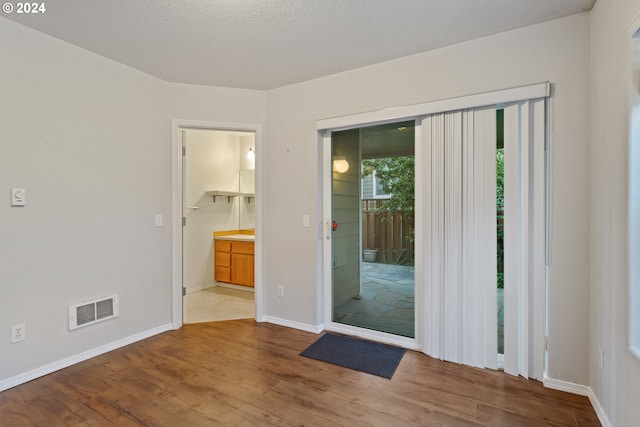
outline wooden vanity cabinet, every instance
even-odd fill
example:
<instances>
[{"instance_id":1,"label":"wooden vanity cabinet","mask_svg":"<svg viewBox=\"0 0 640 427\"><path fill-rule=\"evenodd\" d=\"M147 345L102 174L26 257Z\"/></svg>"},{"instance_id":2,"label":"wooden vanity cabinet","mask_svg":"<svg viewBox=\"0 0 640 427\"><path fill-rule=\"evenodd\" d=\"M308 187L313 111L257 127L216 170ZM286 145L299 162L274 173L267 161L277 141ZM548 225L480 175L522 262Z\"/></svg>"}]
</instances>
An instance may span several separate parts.
<instances>
[{"instance_id":1,"label":"wooden vanity cabinet","mask_svg":"<svg viewBox=\"0 0 640 427\"><path fill-rule=\"evenodd\" d=\"M215 240L215 280L221 282L253 287L254 285L254 243L245 241Z\"/></svg>"}]
</instances>

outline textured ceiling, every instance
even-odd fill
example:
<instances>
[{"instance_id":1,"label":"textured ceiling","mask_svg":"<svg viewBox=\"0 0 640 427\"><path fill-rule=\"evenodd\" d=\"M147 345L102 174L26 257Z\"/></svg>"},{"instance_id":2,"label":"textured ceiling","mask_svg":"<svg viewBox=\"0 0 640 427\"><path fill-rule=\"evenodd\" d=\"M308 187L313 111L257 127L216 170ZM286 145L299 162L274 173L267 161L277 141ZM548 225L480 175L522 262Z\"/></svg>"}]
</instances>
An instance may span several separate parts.
<instances>
[{"instance_id":1,"label":"textured ceiling","mask_svg":"<svg viewBox=\"0 0 640 427\"><path fill-rule=\"evenodd\" d=\"M590 10L595 0L81 0L48 0L46 13L36 15L2 14L2 16L171 82L177 82L254 89L270 89L429 50L496 33Z\"/></svg>"}]
</instances>

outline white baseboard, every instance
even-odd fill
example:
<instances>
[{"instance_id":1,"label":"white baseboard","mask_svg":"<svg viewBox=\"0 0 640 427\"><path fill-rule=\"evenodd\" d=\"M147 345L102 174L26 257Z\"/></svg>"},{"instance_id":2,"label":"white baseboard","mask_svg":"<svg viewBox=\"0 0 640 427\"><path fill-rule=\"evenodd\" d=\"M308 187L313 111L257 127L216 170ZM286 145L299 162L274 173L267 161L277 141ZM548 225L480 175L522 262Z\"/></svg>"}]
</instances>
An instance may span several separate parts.
<instances>
[{"instance_id":1,"label":"white baseboard","mask_svg":"<svg viewBox=\"0 0 640 427\"><path fill-rule=\"evenodd\" d=\"M270 316L263 316L259 321L276 324L282 326L288 327L305 331L313 333L318 334L324 330L324 325L311 325L288 320L274 317Z\"/></svg>"},{"instance_id":2,"label":"white baseboard","mask_svg":"<svg viewBox=\"0 0 640 427\"><path fill-rule=\"evenodd\" d=\"M543 385L548 388L571 393L588 397L600 422L603 427L610 427L612 426L604 410L600 404L591 387L560 380L549 378L545 376L543 381Z\"/></svg>"},{"instance_id":3,"label":"white baseboard","mask_svg":"<svg viewBox=\"0 0 640 427\"><path fill-rule=\"evenodd\" d=\"M255 293L255 288L246 286L237 285L221 282L215 282L215 284L211 287L221 287L239 290L247 292Z\"/></svg>"},{"instance_id":4,"label":"white baseboard","mask_svg":"<svg viewBox=\"0 0 640 427\"><path fill-rule=\"evenodd\" d=\"M591 389L589 387L590 393L588 396L593 407L603 427L613 427L607 416L604 410L600 404L597 398Z\"/></svg>"},{"instance_id":5,"label":"white baseboard","mask_svg":"<svg viewBox=\"0 0 640 427\"><path fill-rule=\"evenodd\" d=\"M26 372L4 380L0 381L0 392L54 372L108 352L164 332L173 329L171 324L166 324L161 326L145 331L130 336L78 354L66 358L46 365Z\"/></svg>"},{"instance_id":6,"label":"white baseboard","mask_svg":"<svg viewBox=\"0 0 640 427\"><path fill-rule=\"evenodd\" d=\"M553 379L545 376L543 381L543 385L548 388L568 392L574 394L585 396L589 396L589 394L592 394L590 387L561 380Z\"/></svg>"},{"instance_id":7,"label":"white baseboard","mask_svg":"<svg viewBox=\"0 0 640 427\"><path fill-rule=\"evenodd\" d=\"M216 287L223 287L227 288L240 290L253 293L255 292L254 288L246 286L241 286L223 282L211 282L213 283L206 284L190 287L186 287L186 294L189 294L202 291Z\"/></svg>"},{"instance_id":8,"label":"white baseboard","mask_svg":"<svg viewBox=\"0 0 640 427\"><path fill-rule=\"evenodd\" d=\"M211 283L209 284L204 284L191 287L186 287L186 294L189 294L205 290L216 286L216 283Z\"/></svg>"}]
</instances>

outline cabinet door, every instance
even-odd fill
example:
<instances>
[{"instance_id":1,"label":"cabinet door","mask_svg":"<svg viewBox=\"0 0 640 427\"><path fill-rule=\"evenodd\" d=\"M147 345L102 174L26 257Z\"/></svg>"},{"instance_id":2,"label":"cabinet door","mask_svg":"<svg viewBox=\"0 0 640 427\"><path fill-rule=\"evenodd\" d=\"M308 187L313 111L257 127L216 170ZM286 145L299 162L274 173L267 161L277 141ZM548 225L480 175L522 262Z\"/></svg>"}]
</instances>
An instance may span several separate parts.
<instances>
[{"instance_id":1,"label":"cabinet door","mask_svg":"<svg viewBox=\"0 0 640 427\"><path fill-rule=\"evenodd\" d=\"M231 251L233 253L249 254L253 255L254 253L254 243L252 242L247 242L242 241L238 242L232 242Z\"/></svg>"},{"instance_id":2,"label":"cabinet door","mask_svg":"<svg viewBox=\"0 0 640 427\"><path fill-rule=\"evenodd\" d=\"M230 267L231 265L231 258L230 253L226 252L217 252L216 250L215 255L215 265L217 266L226 267Z\"/></svg>"},{"instance_id":3,"label":"cabinet door","mask_svg":"<svg viewBox=\"0 0 640 427\"><path fill-rule=\"evenodd\" d=\"M235 284L254 287L254 255L232 253L231 258L232 256L231 282Z\"/></svg>"},{"instance_id":4,"label":"cabinet door","mask_svg":"<svg viewBox=\"0 0 640 427\"><path fill-rule=\"evenodd\" d=\"M231 241L225 240L216 240L215 243L215 251L220 252L230 252L231 250Z\"/></svg>"},{"instance_id":5,"label":"cabinet door","mask_svg":"<svg viewBox=\"0 0 640 427\"><path fill-rule=\"evenodd\" d=\"M231 280L231 256L229 252L221 252L215 251L215 259L214 280L218 282L224 282L229 283Z\"/></svg>"},{"instance_id":6,"label":"cabinet door","mask_svg":"<svg viewBox=\"0 0 640 427\"><path fill-rule=\"evenodd\" d=\"M223 267L215 265L215 275L214 277L215 281L220 282L230 283L231 281L231 268L229 267Z\"/></svg>"}]
</instances>

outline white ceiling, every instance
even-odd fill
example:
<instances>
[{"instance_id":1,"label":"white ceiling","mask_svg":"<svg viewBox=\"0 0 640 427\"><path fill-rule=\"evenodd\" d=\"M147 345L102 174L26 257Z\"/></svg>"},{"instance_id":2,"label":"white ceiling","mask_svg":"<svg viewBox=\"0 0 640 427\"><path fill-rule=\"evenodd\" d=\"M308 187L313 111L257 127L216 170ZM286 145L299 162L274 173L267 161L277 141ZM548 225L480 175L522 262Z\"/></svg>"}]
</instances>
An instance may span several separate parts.
<instances>
[{"instance_id":1,"label":"white ceiling","mask_svg":"<svg viewBox=\"0 0 640 427\"><path fill-rule=\"evenodd\" d=\"M177 82L252 89L270 89L437 48L496 33L590 10L596 0L82 0L48 0L45 13L25 15L2 13L2 16L171 82Z\"/></svg>"}]
</instances>

